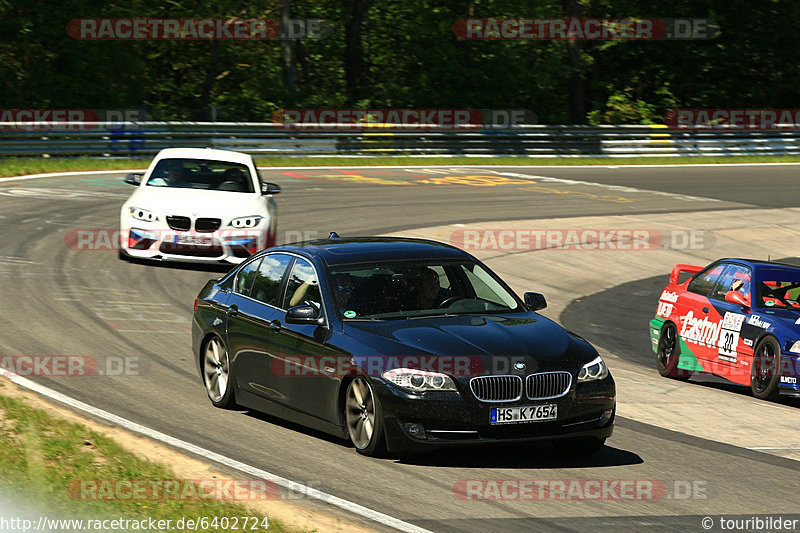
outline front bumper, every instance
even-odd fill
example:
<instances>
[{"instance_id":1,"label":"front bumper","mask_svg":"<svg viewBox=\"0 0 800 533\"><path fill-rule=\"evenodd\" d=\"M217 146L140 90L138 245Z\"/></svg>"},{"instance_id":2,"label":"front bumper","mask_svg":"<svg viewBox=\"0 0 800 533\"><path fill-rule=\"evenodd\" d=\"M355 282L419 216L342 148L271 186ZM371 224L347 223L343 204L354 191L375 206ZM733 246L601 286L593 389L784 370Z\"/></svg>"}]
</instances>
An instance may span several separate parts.
<instances>
[{"instance_id":1,"label":"front bumper","mask_svg":"<svg viewBox=\"0 0 800 533\"><path fill-rule=\"evenodd\" d=\"M779 394L796 398L800 397L800 356L795 354L784 351L781 356L780 367L779 388L778 386Z\"/></svg>"},{"instance_id":2,"label":"front bumper","mask_svg":"<svg viewBox=\"0 0 800 533\"><path fill-rule=\"evenodd\" d=\"M130 257L142 259L166 261L177 261L201 263L225 263L236 264L240 263L258 251L274 245L275 241L274 234L269 230L232 230L222 229L212 232L177 231L170 229L146 229L132 227L122 230L121 250Z\"/></svg>"},{"instance_id":3,"label":"front bumper","mask_svg":"<svg viewBox=\"0 0 800 533\"><path fill-rule=\"evenodd\" d=\"M649 326L649 331L651 343L651 348L654 353L658 353L658 346L662 329L665 322L663 318L656 317L650 321Z\"/></svg>"},{"instance_id":4,"label":"front bumper","mask_svg":"<svg viewBox=\"0 0 800 533\"><path fill-rule=\"evenodd\" d=\"M542 401L523 399L512 402L497 403L481 402L460 386L460 392L431 392L415 395L379 380L374 380L375 389L380 399L384 417L387 448L394 452L411 452L431 450L444 446L545 441L591 437L604 439L612 435L615 412L615 385L611 375L606 379L574 385L566 396ZM557 404L557 420L495 425L489 423L491 407Z\"/></svg>"}]
</instances>

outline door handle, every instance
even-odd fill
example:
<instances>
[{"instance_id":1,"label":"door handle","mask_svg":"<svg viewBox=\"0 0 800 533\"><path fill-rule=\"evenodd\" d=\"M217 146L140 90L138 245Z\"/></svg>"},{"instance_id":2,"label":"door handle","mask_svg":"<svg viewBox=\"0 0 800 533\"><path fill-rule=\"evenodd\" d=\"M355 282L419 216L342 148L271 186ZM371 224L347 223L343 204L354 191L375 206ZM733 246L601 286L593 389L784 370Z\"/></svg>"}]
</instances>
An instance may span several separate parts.
<instances>
[{"instance_id":1,"label":"door handle","mask_svg":"<svg viewBox=\"0 0 800 533\"><path fill-rule=\"evenodd\" d=\"M235 304L231 304L233 305L227 306L226 311L227 312L229 316L234 317L238 314L239 310L238 306Z\"/></svg>"},{"instance_id":2,"label":"door handle","mask_svg":"<svg viewBox=\"0 0 800 533\"><path fill-rule=\"evenodd\" d=\"M278 320L273 320L268 323L268 324L270 328L273 332L278 332L281 330L282 326L281 322Z\"/></svg>"},{"instance_id":3,"label":"door handle","mask_svg":"<svg viewBox=\"0 0 800 533\"><path fill-rule=\"evenodd\" d=\"M711 310L707 307L703 307L702 310L705 313L707 313Z\"/></svg>"}]
</instances>

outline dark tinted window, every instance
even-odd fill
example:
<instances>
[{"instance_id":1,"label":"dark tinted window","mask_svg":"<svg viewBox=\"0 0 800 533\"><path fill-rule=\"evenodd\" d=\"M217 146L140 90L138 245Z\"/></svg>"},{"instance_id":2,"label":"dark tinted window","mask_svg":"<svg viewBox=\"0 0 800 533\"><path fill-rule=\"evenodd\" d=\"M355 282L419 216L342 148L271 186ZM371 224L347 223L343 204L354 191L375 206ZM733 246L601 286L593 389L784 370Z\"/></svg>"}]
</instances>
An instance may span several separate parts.
<instances>
[{"instance_id":1,"label":"dark tinted window","mask_svg":"<svg viewBox=\"0 0 800 533\"><path fill-rule=\"evenodd\" d=\"M255 279L251 295L254 299L274 306L279 307L279 296L278 292L282 278L293 257L283 254L269 254L264 257Z\"/></svg>"},{"instance_id":2,"label":"dark tinted window","mask_svg":"<svg viewBox=\"0 0 800 533\"><path fill-rule=\"evenodd\" d=\"M725 264L720 264L708 269L697 276L689 283L688 288L689 291L705 296L707 296L718 280L724 269Z\"/></svg>"},{"instance_id":3,"label":"dark tinted window","mask_svg":"<svg viewBox=\"0 0 800 533\"><path fill-rule=\"evenodd\" d=\"M246 296L250 296L251 288L261 261L260 259L252 261L243 267L238 273L236 277L235 287L235 291Z\"/></svg>"},{"instance_id":4,"label":"dark tinted window","mask_svg":"<svg viewBox=\"0 0 800 533\"><path fill-rule=\"evenodd\" d=\"M345 319L391 319L431 315L506 312L518 309L518 302L488 270L473 262L450 261L442 262L436 259L426 260L383 262L371 264L343 265L332 270L331 277L336 304Z\"/></svg>"},{"instance_id":5,"label":"dark tinted window","mask_svg":"<svg viewBox=\"0 0 800 533\"><path fill-rule=\"evenodd\" d=\"M159 187L205 189L210 189L224 191L250 193L254 192L251 172L247 166L237 163L209 160L187 159L163 159L158 162L146 184L148 186Z\"/></svg>"},{"instance_id":6,"label":"dark tinted window","mask_svg":"<svg viewBox=\"0 0 800 533\"><path fill-rule=\"evenodd\" d=\"M282 308L287 309L297 305L310 304L319 312L322 303L317 276L311 264L307 261L303 259L298 259L293 267L292 272L287 282L287 289Z\"/></svg>"}]
</instances>

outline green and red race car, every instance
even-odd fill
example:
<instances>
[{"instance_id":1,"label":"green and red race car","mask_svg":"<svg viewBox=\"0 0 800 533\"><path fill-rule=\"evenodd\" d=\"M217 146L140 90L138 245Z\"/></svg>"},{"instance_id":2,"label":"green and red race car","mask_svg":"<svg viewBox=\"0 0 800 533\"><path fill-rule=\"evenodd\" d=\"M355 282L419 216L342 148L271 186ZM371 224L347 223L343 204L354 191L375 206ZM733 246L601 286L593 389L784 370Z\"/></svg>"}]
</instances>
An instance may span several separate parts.
<instances>
[{"instance_id":1,"label":"green and red race car","mask_svg":"<svg viewBox=\"0 0 800 533\"><path fill-rule=\"evenodd\" d=\"M669 282L660 295L655 317L650 323L650 335L660 375L686 380L695 372L709 373L742 385L750 386L754 395L761 399L776 399L780 394L800 397L800 267L772 262L728 258L716 261L707 267L679 264L672 269Z\"/></svg>"}]
</instances>

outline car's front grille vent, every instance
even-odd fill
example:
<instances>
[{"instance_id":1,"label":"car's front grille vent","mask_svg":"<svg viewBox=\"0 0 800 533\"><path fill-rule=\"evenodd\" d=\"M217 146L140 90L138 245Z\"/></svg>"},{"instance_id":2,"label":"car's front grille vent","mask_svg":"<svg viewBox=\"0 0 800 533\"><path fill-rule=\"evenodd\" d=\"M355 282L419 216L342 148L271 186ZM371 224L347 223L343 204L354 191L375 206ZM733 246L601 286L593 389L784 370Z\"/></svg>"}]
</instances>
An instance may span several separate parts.
<instances>
[{"instance_id":1,"label":"car's front grille vent","mask_svg":"<svg viewBox=\"0 0 800 533\"><path fill-rule=\"evenodd\" d=\"M572 381L572 375L568 372L546 372L528 375L526 379L526 394L529 400L536 400L556 398L567 394L570 389Z\"/></svg>"},{"instance_id":2,"label":"car's front grille vent","mask_svg":"<svg viewBox=\"0 0 800 533\"><path fill-rule=\"evenodd\" d=\"M198 218L195 222L195 227L196 231L201 232L211 232L215 231L219 229L221 224L221 220L217 218Z\"/></svg>"},{"instance_id":3,"label":"car's front grille vent","mask_svg":"<svg viewBox=\"0 0 800 533\"><path fill-rule=\"evenodd\" d=\"M502 375L500 376L484 376L473 378L470 382L470 387L473 393L478 400L486 402L501 402L518 400L521 396L522 392L522 381L521 377L513 375Z\"/></svg>"},{"instance_id":4,"label":"car's front grille vent","mask_svg":"<svg viewBox=\"0 0 800 533\"><path fill-rule=\"evenodd\" d=\"M191 220L189 217L181 216L167 216L166 220L170 228L177 231L189 231L191 228Z\"/></svg>"}]
</instances>

